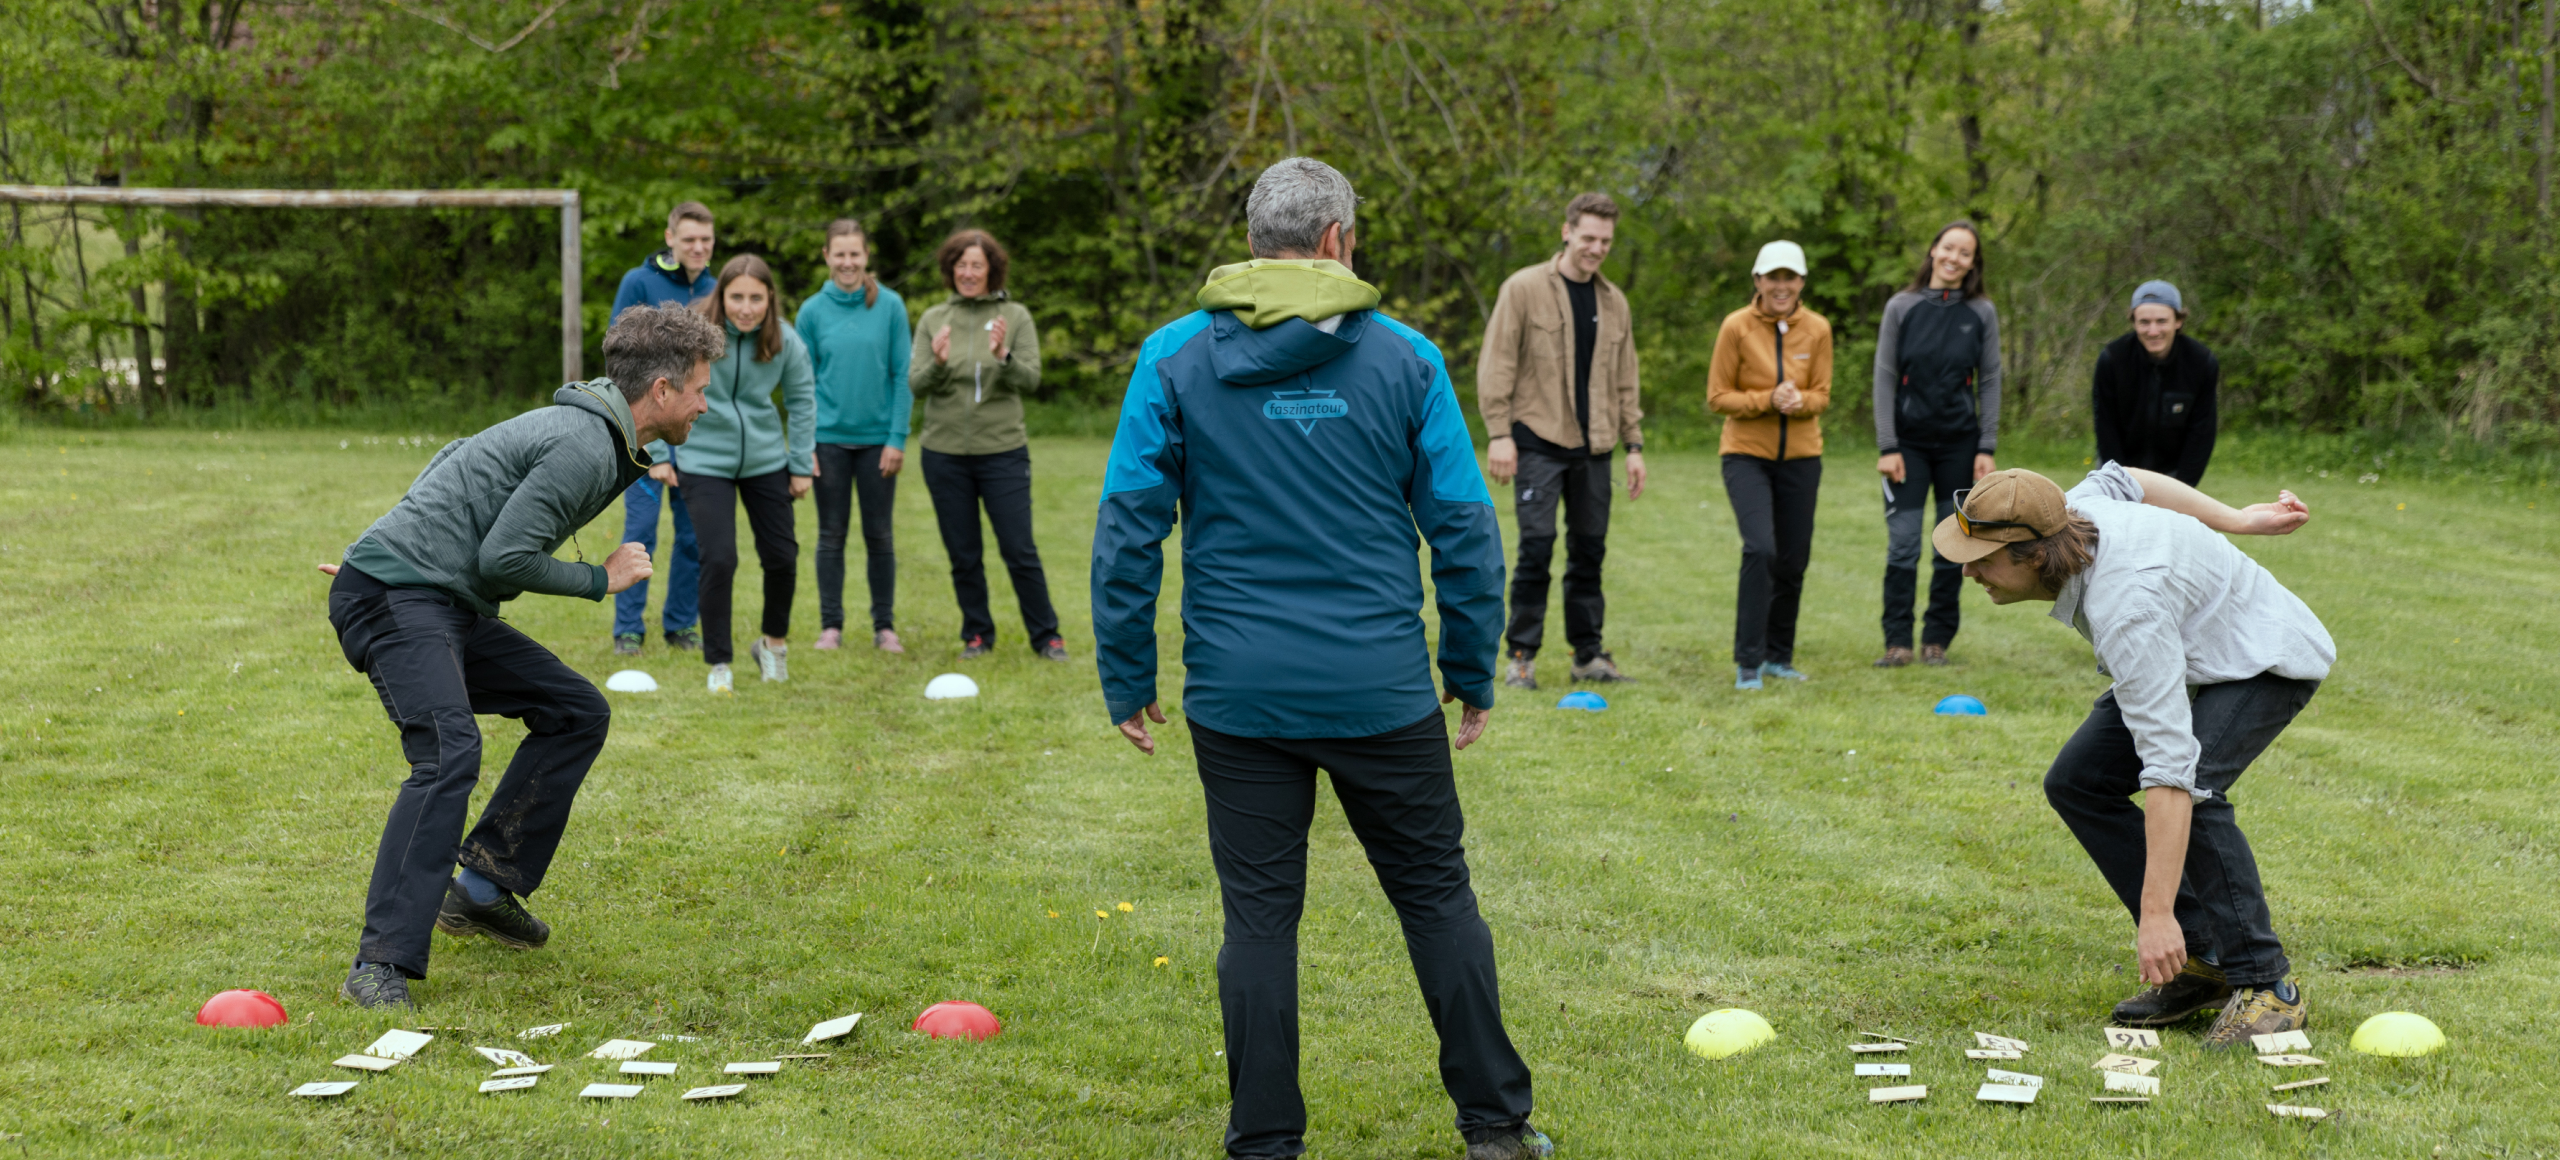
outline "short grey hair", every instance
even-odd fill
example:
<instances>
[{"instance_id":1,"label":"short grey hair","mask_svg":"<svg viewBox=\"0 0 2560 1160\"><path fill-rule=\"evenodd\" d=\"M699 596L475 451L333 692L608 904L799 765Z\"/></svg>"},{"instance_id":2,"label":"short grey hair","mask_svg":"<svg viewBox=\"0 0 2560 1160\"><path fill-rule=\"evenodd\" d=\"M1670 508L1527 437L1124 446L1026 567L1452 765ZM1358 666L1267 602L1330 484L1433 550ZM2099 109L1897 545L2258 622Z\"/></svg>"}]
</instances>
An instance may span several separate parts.
<instances>
[{"instance_id":1,"label":"short grey hair","mask_svg":"<svg viewBox=\"0 0 2560 1160\"><path fill-rule=\"evenodd\" d=\"M1351 182L1335 168L1309 157L1291 157L1272 164L1262 172L1249 196L1246 211L1249 240L1256 257L1273 257L1282 253L1313 253L1328 226L1339 221L1346 236L1354 233L1356 197Z\"/></svg>"},{"instance_id":2,"label":"short grey hair","mask_svg":"<svg viewBox=\"0 0 2560 1160\"><path fill-rule=\"evenodd\" d=\"M672 303L658 306L642 305L630 308L614 321L602 343L608 377L618 385L627 402L637 402L660 377L682 386L696 362L717 359L725 353L725 338L720 328L686 305Z\"/></svg>"}]
</instances>

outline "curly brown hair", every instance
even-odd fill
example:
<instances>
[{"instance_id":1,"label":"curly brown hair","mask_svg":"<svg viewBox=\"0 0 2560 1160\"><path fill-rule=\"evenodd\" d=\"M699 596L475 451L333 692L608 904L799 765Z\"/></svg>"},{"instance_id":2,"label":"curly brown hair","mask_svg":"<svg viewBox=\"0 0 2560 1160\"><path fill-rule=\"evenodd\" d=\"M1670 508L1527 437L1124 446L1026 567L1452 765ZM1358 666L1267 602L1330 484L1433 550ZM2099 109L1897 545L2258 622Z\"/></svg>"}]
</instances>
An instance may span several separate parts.
<instances>
[{"instance_id":1,"label":"curly brown hair","mask_svg":"<svg viewBox=\"0 0 2560 1160\"><path fill-rule=\"evenodd\" d=\"M2008 545L2007 550L2012 560L2033 570L2047 591L2059 593L2066 582L2091 566L2098 541L2098 531L2093 522L2072 511L2061 529L2049 536Z\"/></svg>"},{"instance_id":2,"label":"curly brown hair","mask_svg":"<svg viewBox=\"0 0 2560 1160\"><path fill-rule=\"evenodd\" d=\"M1005 291L1009 259L1008 254L992 235L981 229L970 228L957 231L948 237L937 250L936 261L947 289L956 294L957 290L954 272L957 263L969 248L975 247L981 250L988 264L986 292L990 297Z\"/></svg>"}]
</instances>

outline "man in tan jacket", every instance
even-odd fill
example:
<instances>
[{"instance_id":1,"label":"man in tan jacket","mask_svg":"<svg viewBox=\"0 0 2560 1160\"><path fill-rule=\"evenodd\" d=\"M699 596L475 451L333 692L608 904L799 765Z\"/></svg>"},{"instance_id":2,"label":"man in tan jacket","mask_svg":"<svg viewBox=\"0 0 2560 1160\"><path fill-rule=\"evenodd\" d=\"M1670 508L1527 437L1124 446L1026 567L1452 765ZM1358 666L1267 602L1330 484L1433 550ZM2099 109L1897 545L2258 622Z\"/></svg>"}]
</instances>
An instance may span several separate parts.
<instances>
[{"instance_id":1,"label":"man in tan jacket","mask_svg":"<svg viewBox=\"0 0 2560 1160\"><path fill-rule=\"evenodd\" d=\"M1504 282L1491 315L1478 364L1479 403L1488 434L1488 470L1496 481L1514 483L1520 555L1511 582L1505 684L1534 690L1534 658L1542 643L1560 498L1569 527L1563 597L1566 635L1574 651L1573 680L1626 681L1602 646L1605 603L1600 580L1612 497L1610 456L1624 443L1630 500L1641 496L1645 482L1637 364L1626 297L1598 272L1612 245L1619 208L1607 194L1585 193L1568 203L1562 228L1563 250L1552 259L1516 272Z\"/></svg>"}]
</instances>

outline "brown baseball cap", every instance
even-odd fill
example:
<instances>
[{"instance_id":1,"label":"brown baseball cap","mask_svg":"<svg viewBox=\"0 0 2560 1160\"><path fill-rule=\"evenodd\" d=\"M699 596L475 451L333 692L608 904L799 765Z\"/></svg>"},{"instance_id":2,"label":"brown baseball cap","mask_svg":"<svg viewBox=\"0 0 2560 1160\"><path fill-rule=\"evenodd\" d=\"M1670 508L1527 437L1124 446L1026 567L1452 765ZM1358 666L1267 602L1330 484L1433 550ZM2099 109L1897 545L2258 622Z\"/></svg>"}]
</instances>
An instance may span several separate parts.
<instances>
[{"instance_id":1,"label":"brown baseball cap","mask_svg":"<svg viewBox=\"0 0 2560 1160\"><path fill-rule=\"evenodd\" d=\"M2038 539L2061 532L2069 517L2063 490L2045 476L2023 469L2009 469L1988 474L1968 490L1957 492L1957 512L1938 524L1931 539L1939 557L1961 564L1974 562L2010 544Z\"/></svg>"}]
</instances>

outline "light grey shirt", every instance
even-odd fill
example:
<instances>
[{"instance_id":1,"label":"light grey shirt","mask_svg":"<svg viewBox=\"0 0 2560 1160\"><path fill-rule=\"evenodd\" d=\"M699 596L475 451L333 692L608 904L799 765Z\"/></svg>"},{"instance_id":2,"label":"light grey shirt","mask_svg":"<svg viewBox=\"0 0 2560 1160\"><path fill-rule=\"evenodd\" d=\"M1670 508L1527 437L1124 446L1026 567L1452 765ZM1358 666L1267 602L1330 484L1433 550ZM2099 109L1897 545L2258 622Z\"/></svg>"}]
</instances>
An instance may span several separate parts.
<instances>
[{"instance_id":1,"label":"light grey shirt","mask_svg":"<svg viewBox=\"0 0 2560 1160\"><path fill-rule=\"evenodd\" d=\"M2247 679L2266 673L2299 680L2323 680L2337 657L2334 642L2312 611L2256 562L2194 517L2141 503L2143 488L2123 468L2109 461L2066 494L2068 506L2098 528L2093 564L2063 585L2052 615L2093 642L2100 671L2114 678L2114 695L2143 764L2139 785L2181 787L2200 800L2212 795L2195 784L2200 749L2193 733L2190 701L2192 687Z\"/></svg>"}]
</instances>

